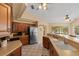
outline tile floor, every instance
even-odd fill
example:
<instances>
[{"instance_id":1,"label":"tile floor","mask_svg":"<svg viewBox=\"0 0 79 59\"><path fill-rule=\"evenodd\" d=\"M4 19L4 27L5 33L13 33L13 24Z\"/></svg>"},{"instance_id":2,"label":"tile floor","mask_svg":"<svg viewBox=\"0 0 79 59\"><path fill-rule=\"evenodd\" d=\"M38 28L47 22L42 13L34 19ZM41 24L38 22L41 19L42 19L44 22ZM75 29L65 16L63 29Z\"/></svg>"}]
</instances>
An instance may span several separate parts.
<instances>
[{"instance_id":1,"label":"tile floor","mask_svg":"<svg viewBox=\"0 0 79 59\"><path fill-rule=\"evenodd\" d=\"M49 56L49 53L47 49L45 48L40 44L34 44L32 45L26 45L22 47L22 56Z\"/></svg>"}]
</instances>

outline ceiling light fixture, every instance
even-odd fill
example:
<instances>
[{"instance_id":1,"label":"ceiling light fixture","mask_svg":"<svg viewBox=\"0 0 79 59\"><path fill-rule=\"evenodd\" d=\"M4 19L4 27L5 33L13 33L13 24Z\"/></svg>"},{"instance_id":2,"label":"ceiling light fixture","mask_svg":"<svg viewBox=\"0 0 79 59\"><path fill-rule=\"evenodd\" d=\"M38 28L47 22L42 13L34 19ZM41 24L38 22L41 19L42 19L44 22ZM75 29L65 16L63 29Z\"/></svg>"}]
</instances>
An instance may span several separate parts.
<instances>
[{"instance_id":1,"label":"ceiling light fixture","mask_svg":"<svg viewBox=\"0 0 79 59\"><path fill-rule=\"evenodd\" d=\"M42 9L42 4L40 4L38 8L41 9Z\"/></svg>"},{"instance_id":2,"label":"ceiling light fixture","mask_svg":"<svg viewBox=\"0 0 79 59\"><path fill-rule=\"evenodd\" d=\"M66 19L64 20L68 22L71 21L69 15L68 14L66 15L65 16L64 18Z\"/></svg>"},{"instance_id":3,"label":"ceiling light fixture","mask_svg":"<svg viewBox=\"0 0 79 59\"><path fill-rule=\"evenodd\" d=\"M67 20L67 22L71 21L70 18L68 14L68 10L66 10L66 14L67 13L64 18L66 22Z\"/></svg>"},{"instance_id":4,"label":"ceiling light fixture","mask_svg":"<svg viewBox=\"0 0 79 59\"><path fill-rule=\"evenodd\" d=\"M31 9L43 10L47 10L48 6L47 7L47 3L39 3L38 7L36 7L36 6L32 4L31 7Z\"/></svg>"},{"instance_id":5,"label":"ceiling light fixture","mask_svg":"<svg viewBox=\"0 0 79 59\"><path fill-rule=\"evenodd\" d=\"M48 6L47 8L47 3L42 3L39 5L39 9L47 10Z\"/></svg>"},{"instance_id":6,"label":"ceiling light fixture","mask_svg":"<svg viewBox=\"0 0 79 59\"><path fill-rule=\"evenodd\" d=\"M66 20L69 19L69 15L65 15L65 18Z\"/></svg>"}]
</instances>

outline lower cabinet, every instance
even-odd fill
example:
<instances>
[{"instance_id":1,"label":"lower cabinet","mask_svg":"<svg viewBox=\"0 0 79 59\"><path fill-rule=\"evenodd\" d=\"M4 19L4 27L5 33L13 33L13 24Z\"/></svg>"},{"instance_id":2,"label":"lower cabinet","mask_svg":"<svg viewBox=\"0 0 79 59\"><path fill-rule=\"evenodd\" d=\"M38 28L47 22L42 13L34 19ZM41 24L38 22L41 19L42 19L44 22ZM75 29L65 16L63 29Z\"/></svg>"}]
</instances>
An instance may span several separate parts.
<instances>
[{"instance_id":1,"label":"lower cabinet","mask_svg":"<svg viewBox=\"0 0 79 59\"><path fill-rule=\"evenodd\" d=\"M49 48L49 38L47 37L43 37L43 47L47 48L48 50Z\"/></svg>"},{"instance_id":2,"label":"lower cabinet","mask_svg":"<svg viewBox=\"0 0 79 59\"><path fill-rule=\"evenodd\" d=\"M49 52L50 56L58 56L58 54L56 50L50 41L49 42Z\"/></svg>"},{"instance_id":3,"label":"lower cabinet","mask_svg":"<svg viewBox=\"0 0 79 59\"><path fill-rule=\"evenodd\" d=\"M53 46L49 40L49 52L50 56L53 56L53 51L54 53L53 49L54 50Z\"/></svg>"},{"instance_id":4,"label":"lower cabinet","mask_svg":"<svg viewBox=\"0 0 79 59\"><path fill-rule=\"evenodd\" d=\"M43 39L43 47L48 49L49 51L49 55L52 56L58 56L58 54L56 50L48 37L44 36Z\"/></svg>"},{"instance_id":5,"label":"lower cabinet","mask_svg":"<svg viewBox=\"0 0 79 59\"><path fill-rule=\"evenodd\" d=\"M22 45L28 45L29 43L29 35L23 35L20 39L22 43Z\"/></svg>"},{"instance_id":6,"label":"lower cabinet","mask_svg":"<svg viewBox=\"0 0 79 59\"><path fill-rule=\"evenodd\" d=\"M54 48L53 55L54 56L59 56L56 50Z\"/></svg>"},{"instance_id":7,"label":"lower cabinet","mask_svg":"<svg viewBox=\"0 0 79 59\"><path fill-rule=\"evenodd\" d=\"M21 56L21 47L18 48L8 55L9 56Z\"/></svg>"}]
</instances>

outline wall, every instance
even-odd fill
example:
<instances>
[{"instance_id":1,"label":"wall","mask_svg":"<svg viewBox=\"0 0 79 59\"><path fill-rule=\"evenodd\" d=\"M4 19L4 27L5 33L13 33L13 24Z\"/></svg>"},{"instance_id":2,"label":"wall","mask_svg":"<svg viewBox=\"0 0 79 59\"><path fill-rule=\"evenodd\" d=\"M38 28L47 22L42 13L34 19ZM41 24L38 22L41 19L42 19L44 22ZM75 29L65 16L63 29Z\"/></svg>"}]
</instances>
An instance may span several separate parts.
<instances>
[{"instance_id":1,"label":"wall","mask_svg":"<svg viewBox=\"0 0 79 59\"><path fill-rule=\"evenodd\" d=\"M70 24L69 30L69 34L74 35L75 35L75 26L79 26L79 18L77 18L73 20Z\"/></svg>"},{"instance_id":2,"label":"wall","mask_svg":"<svg viewBox=\"0 0 79 59\"><path fill-rule=\"evenodd\" d=\"M79 24L79 18L77 18L72 21L71 22L68 26L69 28L69 35L75 35L75 26L78 26Z\"/></svg>"},{"instance_id":3,"label":"wall","mask_svg":"<svg viewBox=\"0 0 79 59\"><path fill-rule=\"evenodd\" d=\"M43 23L43 21L39 21L38 26L39 28L39 26L43 26L44 31L44 35L45 35L49 32L48 23L44 21Z\"/></svg>"},{"instance_id":4,"label":"wall","mask_svg":"<svg viewBox=\"0 0 79 59\"><path fill-rule=\"evenodd\" d=\"M79 18L75 18L77 19L73 19L75 20L70 23L74 26L78 26L79 24Z\"/></svg>"}]
</instances>

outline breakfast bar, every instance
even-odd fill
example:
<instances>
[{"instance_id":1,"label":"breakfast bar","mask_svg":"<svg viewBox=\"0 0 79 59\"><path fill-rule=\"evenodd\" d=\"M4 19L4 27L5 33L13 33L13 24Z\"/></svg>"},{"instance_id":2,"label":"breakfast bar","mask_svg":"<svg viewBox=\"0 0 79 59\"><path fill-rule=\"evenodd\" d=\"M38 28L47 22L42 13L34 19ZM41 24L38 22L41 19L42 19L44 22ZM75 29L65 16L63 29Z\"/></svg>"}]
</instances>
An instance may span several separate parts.
<instances>
[{"instance_id":1,"label":"breakfast bar","mask_svg":"<svg viewBox=\"0 0 79 59\"><path fill-rule=\"evenodd\" d=\"M46 37L47 39L48 37L48 41L46 38L46 40L48 43L48 45L46 45L50 48L48 48L50 56L79 56L79 47L78 49L79 42L78 41L76 42L75 38L74 38L70 36L60 35L51 34L47 36L44 36L43 39L44 41ZM46 44L43 45L46 49L45 45ZM71 40L71 38L72 38L72 39ZM44 42L43 41L43 43L44 43Z\"/></svg>"}]
</instances>

